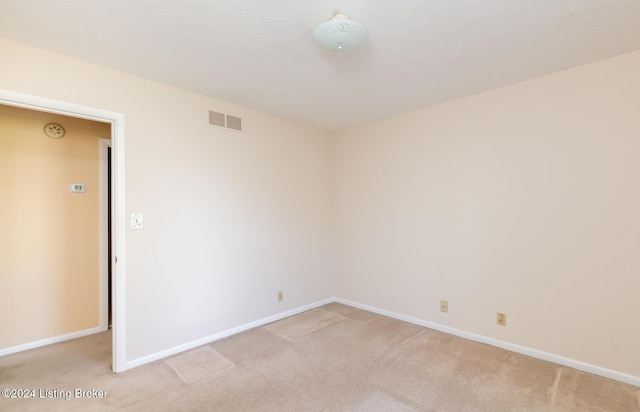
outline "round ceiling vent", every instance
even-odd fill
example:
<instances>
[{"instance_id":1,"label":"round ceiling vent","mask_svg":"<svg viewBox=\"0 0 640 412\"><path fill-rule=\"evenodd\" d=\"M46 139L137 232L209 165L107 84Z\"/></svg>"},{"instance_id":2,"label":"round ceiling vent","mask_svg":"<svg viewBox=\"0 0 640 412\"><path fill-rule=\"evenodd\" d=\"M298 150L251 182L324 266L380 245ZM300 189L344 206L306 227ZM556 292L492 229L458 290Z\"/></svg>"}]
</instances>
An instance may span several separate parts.
<instances>
[{"instance_id":1,"label":"round ceiling vent","mask_svg":"<svg viewBox=\"0 0 640 412\"><path fill-rule=\"evenodd\" d=\"M62 138L65 134L65 129L60 125L56 123L50 123L46 125L45 124L44 131L45 133L48 137L56 139Z\"/></svg>"}]
</instances>

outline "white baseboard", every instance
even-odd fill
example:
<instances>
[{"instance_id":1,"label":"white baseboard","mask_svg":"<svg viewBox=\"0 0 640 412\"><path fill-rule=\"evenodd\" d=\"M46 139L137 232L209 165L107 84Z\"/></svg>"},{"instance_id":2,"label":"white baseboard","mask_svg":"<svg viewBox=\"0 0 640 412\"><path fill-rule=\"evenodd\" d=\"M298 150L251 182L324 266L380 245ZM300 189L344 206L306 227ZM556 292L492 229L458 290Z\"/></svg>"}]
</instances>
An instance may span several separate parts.
<instances>
[{"instance_id":1,"label":"white baseboard","mask_svg":"<svg viewBox=\"0 0 640 412\"><path fill-rule=\"evenodd\" d=\"M133 368L148 363L207 344L250 329L268 324L318 307L336 301L332 298L329 298L306 305L252 322L211 335L180 345L146 356L127 362L127 369Z\"/></svg>"},{"instance_id":2,"label":"white baseboard","mask_svg":"<svg viewBox=\"0 0 640 412\"><path fill-rule=\"evenodd\" d=\"M15 346L2 349L0 349L0 357L36 348L64 341L78 338L105 331L108 329L100 326L99 326L92 328L83 330L66 334L44 339Z\"/></svg>"},{"instance_id":3,"label":"white baseboard","mask_svg":"<svg viewBox=\"0 0 640 412\"><path fill-rule=\"evenodd\" d=\"M403 321L436 330L449 334L501 348L535 358L547 361L611 379L640 387L640 377L609 369L531 348L468 332L443 325L408 316L366 305L340 298L335 298L334 301L343 304Z\"/></svg>"},{"instance_id":4,"label":"white baseboard","mask_svg":"<svg viewBox=\"0 0 640 412\"><path fill-rule=\"evenodd\" d=\"M535 349L484 336L417 318L382 309L341 298L329 298L258 320L208 336L165 350L127 362L126 370L210 343L247 330L274 322L324 305L329 303L336 302L403 321L500 348L572 368L618 381L640 387L640 377L609 369ZM107 330L101 326L7 348L0 349L0 357L36 348L101 332Z\"/></svg>"}]
</instances>

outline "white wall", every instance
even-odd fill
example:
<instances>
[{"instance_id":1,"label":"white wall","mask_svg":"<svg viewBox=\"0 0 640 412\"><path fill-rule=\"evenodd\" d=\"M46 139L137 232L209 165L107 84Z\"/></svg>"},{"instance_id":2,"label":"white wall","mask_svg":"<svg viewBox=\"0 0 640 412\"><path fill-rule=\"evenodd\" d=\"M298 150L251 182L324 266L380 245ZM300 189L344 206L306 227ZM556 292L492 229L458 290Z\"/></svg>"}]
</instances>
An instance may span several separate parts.
<instances>
[{"instance_id":1,"label":"white wall","mask_svg":"<svg viewBox=\"0 0 640 412\"><path fill-rule=\"evenodd\" d=\"M328 174L329 142L325 133L249 109L6 40L0 38L0 88L126 114L126 165L127 213L144 212L144 230L127 230L127 357L130 362L272 315L333 296L329 255ZM242 133L208 125L208 109L243 117ZM277 290L284 290L285 302L276 303Z\"/></svg>"},{"instance_id":2,"label":"white wall","mask_svg":"<svg viewBox=\"0 0 640 412\"><path fill-rule=\"evenodd\" d=\"M640 51L339 132L334 137L334 224L337 242L338 296L349 300L640 377L640 298L640 193L638 182L640 174ZM496 311L507 312L507 328L496 325ZM439 300L449 300L449 314L439 312Z\"/></svg>"},{"instance_id":3,"label":"white wall","mask_svg":"<svg viewBox=\"0 0 640 412\"><path fill-rule=\"evenodd\" d=\"M127 213L144 212L145 229L127 232L127 355L129 362L262 318L336 295L347 299L640 377L639 298L640 195L637 188L640 119L640 51L340 132L333 136L269 115L9 41L0 39L0 88L91 106L126 114ZM242 134L206 125L209 108L244 118ZM508 327L495 326L495 311L507 312ZM440 298L449 300L449 314L438 312ZM276 304L276 290L285 290L285 302Z\"/></svg>"}]
</instances>

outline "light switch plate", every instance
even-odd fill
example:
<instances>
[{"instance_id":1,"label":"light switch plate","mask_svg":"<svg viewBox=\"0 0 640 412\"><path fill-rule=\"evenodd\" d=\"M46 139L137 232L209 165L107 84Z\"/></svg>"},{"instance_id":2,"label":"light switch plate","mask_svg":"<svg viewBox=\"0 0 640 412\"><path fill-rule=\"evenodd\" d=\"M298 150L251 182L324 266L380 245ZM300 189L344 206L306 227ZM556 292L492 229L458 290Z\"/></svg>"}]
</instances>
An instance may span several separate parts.
<instances>
[{"instance_id":1,"label":"light switch plate","mask_svg":"<svg viewBox=\"0 0 640 412\"><path fill-rule=\"evenodd\" d=\"M131 229L142 229L143 227L143 214L141 213L132 213L131 216Z\"/></svg>"}]
</instances>

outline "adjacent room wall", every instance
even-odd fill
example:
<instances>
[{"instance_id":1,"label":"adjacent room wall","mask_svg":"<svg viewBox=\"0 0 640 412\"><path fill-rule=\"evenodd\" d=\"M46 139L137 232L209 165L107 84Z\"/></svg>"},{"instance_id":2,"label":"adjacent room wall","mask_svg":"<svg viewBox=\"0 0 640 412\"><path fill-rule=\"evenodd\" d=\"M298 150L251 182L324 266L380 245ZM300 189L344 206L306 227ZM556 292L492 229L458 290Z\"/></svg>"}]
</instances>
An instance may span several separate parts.
<instances>
[{"instance_id":1,"label":"adjacent room wall","mask_svg":"<svg viewBox=\"0 0 640 412\"><path fill-rule=\"evenodd\" d=\"M640 331L638 327L640 278L640 193L638 189L640 141L640 52L635 52L336 133L334 137L334 225L337 244L338 297L621 372L640 377ZM496 311L507 313L507 327L496 326ZM449 314L438 311L441 298L449 301Z\"/></svg>"},{"instance_id":2,"label":"adjacent room wall","mask_svg":"<svg viewBox=\"0 0 640 412\"><path fill-rule=\"evenodd\" d=\"M126 171L127 213L140 212L144 214L144 229L127 231L127 294L126 298L127 360L132 363L235 327L334 296L329 260L329 180L328 176L329 144L326 133L263 113L0 38L0 54L4 57L0 69L0 88L84 105L126 114ZM242 117L243 132L208 125L209 109ZM277 302L278 290L284 291L284 302Z\"/></svg>"},{"instance_id":3,"label":"adjacent room wall","mask_svg":"<svg viewBox=\"0 0 640 412\"><path fill-rule=\"evenodd\" d=\"M94 328L100 327L99 223L100 197L99 137L110 137L110 125L0 105L0 226L0 349L16 346ZM61 140L46 137L43 127L50 122L60 123L67 131ZM87 193L70 193L70 183L83 183L87 185Z\"/></svg>"}]
</instances>

